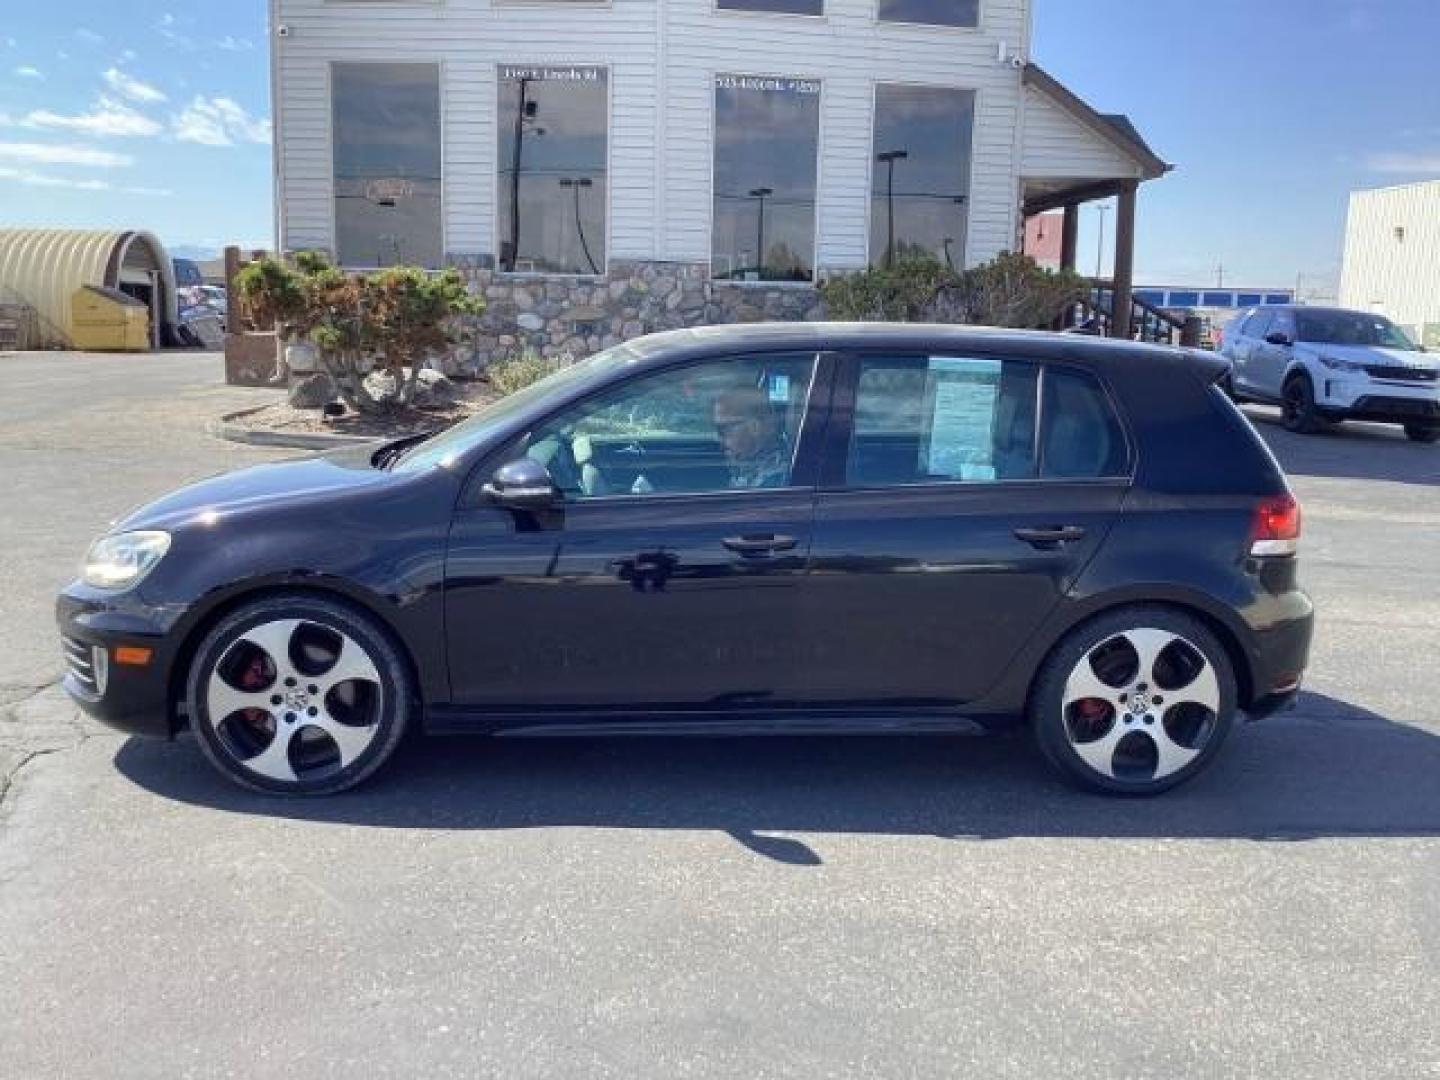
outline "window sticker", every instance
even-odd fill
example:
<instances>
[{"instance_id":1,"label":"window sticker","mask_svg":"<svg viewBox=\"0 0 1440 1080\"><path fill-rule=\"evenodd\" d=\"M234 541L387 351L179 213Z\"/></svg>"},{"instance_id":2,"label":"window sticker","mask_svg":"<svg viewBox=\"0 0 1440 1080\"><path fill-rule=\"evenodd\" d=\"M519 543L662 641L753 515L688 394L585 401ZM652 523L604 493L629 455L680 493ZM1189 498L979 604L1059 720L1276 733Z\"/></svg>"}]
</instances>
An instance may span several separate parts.
<instances>
[{"instance_id":1,"label":"window sticker","mask_svg":"<svg viewBox=\"0 0 1440 1080\"><path fill-rule=\"evenodd\" d=\"M951 358L932 358L930 362L931 402L932 419L929 443L923 463L929 475L948 476L966 480L994 480L996 475L990 452L993 442L993 432L1002 366L1000 361Z\"/></svg>"}]
</instances>

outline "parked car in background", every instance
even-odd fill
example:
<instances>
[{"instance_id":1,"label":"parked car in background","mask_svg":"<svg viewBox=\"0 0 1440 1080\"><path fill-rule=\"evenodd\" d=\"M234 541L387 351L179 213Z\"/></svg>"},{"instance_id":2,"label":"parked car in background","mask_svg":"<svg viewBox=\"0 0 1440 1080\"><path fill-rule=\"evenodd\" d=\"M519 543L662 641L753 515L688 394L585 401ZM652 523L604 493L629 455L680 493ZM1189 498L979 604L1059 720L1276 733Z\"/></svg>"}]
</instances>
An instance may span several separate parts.
<instances>
[{"instance_id":1,"label":"parked car in background","mask_svg":"<svg viewBox=\"0 0 1440 1080\"><path fill-rule=\"evenodd\" d=\"M184 488L132 514L92 547L82 575L58 599L69 692L85 709L124 731L168 736L187 725L214 766L244 786L277 793L323 794L356 785L388 760L407 730L528 735L938 733L1025 716L1047 758L1072 781L1106 792L1152 795L1198 775L1214 761L1239 713L1262 716L1294 698L1307 662L1314 612L1296 577L1301 512L1266 445L1215 385L1224 365L1201 353L1073 336L918 326L796 324L685 330L638 339L571 366L443 432L249 469Z\"/></svg>"},{"instance_id":2,"label":"parked car in background","mask_svg":"<svg viewBox=\"0 0 1440 1080\"><path fill-rule=\"evenodd\" d=\"M1440 440L1440 362L1409 339L1398 327L1381 315L1339 309L1293 306L1253 308L1239 316L1225 331L1222 354L1232 364L1227 386L1236 400L1280 405L1285 427L1299 433L1317 433L1328 425L1354 419L1400 424L1412 440L1429 444Z\"/></svg>"}]
</instances>

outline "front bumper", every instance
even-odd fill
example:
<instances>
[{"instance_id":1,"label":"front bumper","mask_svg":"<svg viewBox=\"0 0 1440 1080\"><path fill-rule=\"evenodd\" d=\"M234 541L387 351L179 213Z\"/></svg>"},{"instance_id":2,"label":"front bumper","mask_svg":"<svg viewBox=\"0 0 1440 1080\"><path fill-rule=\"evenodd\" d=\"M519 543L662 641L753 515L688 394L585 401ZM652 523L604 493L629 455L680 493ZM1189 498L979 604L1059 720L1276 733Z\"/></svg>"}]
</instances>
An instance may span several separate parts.
<instances>
[{"instance_id":1,"label":"front bumper","mask_svg":"<svg viewBox=\"0 0 1440 1080\"><path fill-rule=\"evenodd\" d=\"M1349 419L1395 423L1440 422L1440 386L1433 382L1412 383L1353 376L1332 376L1324 379L1317 387L1319 406L1327 412Z\"/></svg>"},{"instance_id":2,"label":"front bumper","mask_svg":"<svg viewBox=\"0 0 1440 1080\"><path fill-rule=\"evenodd\" d=\"M169 639L159 621L117 603L116 599L76 583L59 596L56 611L66 669L62 688L87 714L124 733L157 737L173 737L178 726L173 713L169 679L173 658ZM149 650L149 661L143 664L115 662L116 650L122 648Z\"/></svg>"}]
</instances>

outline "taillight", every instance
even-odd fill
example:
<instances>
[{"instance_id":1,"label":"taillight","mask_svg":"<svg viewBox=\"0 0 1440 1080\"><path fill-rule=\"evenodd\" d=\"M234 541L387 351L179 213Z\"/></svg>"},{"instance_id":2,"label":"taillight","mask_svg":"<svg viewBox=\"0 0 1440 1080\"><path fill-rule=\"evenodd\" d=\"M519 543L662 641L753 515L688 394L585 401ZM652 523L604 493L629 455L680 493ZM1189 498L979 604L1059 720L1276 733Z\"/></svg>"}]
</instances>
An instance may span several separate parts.
<instances>
[{"instance_id":1,"label":"taillight","mask_svg":"<svg viewBox=\"0 0 1440 1080\"><path fill-rule=\"evenodd\" d=\"M1263 500L1256 508L1252 531L1252 540L1250 552L1252 556L1290 556L1296 554L1302 529L1302 513L1300 505L1292 495L1287 495Z\"/></svg>"}]
</instances>

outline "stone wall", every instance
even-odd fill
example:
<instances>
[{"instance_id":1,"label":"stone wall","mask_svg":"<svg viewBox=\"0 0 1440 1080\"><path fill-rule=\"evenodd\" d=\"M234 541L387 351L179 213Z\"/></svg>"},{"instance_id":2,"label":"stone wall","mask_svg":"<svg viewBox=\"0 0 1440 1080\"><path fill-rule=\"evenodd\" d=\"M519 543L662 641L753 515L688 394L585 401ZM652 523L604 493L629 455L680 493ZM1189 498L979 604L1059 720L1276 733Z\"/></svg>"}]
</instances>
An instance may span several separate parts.
<instances>
[{"instance_id":1,"label":"stone wall","mask_svg":"<svg viewBox=\"0 0 1440 1080\"><path fill-rule=\"evenodd\" d=\"M449 373L472 377L493 361L532 350L546 356L569 354L577 358L644 334L690 326L763 321L814 321L824 317L819 291L809 284L740 284L712 281L706 264L612 261L604 278L502 275L475 260L456 257L452 260L488 305L475 346L456 353L447 365Z\"/></svg>"}]
</instances>

